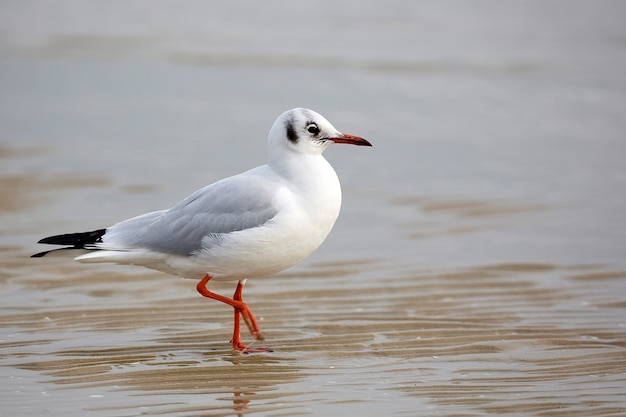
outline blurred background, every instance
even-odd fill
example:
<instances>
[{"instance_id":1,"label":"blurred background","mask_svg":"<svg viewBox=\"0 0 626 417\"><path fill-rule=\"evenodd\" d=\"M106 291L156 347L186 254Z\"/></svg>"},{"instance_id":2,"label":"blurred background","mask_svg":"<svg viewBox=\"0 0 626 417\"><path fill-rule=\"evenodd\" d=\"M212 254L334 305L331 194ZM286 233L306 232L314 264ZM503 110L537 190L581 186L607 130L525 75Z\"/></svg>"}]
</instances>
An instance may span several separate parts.
<instances>
[{"instance_id":1,"label":"blurred background","mask_svg":"<svg viewBox=\"0 0 626 417\"><path fill-rule=\"evenodd\" d=\"M32 355L42 355L55 366L76 366L59 360L97 347L86 341L103 331L96 323L79 321L60 336L38 319L103 305L117 314L135 299L123 296L124 288L135 288L146 311L161 307L164 300L196 300L192 283L129 268L70 265L71 259L31 260L28 255L44 249L34 242L50 234L97 229L144 212L167 207L205 184L265 163L267 131L279 113L294 107L310 107L327 117L339 130L369 139L373 149L333 146L324 153L339 174L344 192L344 207L333 233L314 256L277 278L249 284L250 305L277 300L265 313L276 344L293 342L293 353L304 346L306 337L325 335L322 324L355 313L321 352L296 357L303 373L266 399L215 408L217 413L271 412L287 402L297 413L342 413L342 403L364 416L389 412L445 415L465 409L480 414L509 395L485 398L477 404L457 398L458 409L442 396L458 376L455 366L435 366L426 380L438 380L442 389L425 392L405 388L423 377L423 362L412 363L413 358L438 356L441 351L418 351L424 299L453 301L459 310L440 304L429 317L475 320L475 329L508 311L512 316L493 324L497 330L471 340L497 342L510 327L530 325L547 335L579 327L584 338L569 334L549 343L536 335L526 341L539 350L556 345L582 349L571 367L578 368L597 360L586 356L590 339L617 355L623 355L626 280L626 3L618 0L396 1L318 1L314 2L96 1L4 1L0 3L0 271L6 351L2 383L13 414L51 410L78 415L91 406L64 400L83 391L66 391L30 402L21 401L33 392L48 392L52 367L32 365ZM351 352L360 356L374 345L393 352L387 341L404 341L401 366L372 357L358 364L373 371L365 386L346 381L367 377L344 370L343 398L315 383L340 378L318 367L346 345L339 335L356 332L364 339ZM607 382L579 379L571 397L572 385L541 387L557 405L589 415L576 396L607 393L604 414L623 413L624 362L607 357ZM118 379L91 395L103 395L127 415L141 412L129 394L108 392ZM377 327L354 328L368 310L390 333L399 317L415 334L388 333ZM311 300L310 310L289 312L299 325L272 316L284 301ZM139 313L131 310L106 339L118 346L128 343L127 325ZM162 407L159 412L198 413L207 405L195 396L171 400L191 408ZM350 306L323 302L325 290L356 291ZM155 321L135 343L136 353L164 335ZM538 392L504 405L532 414ZM476 352L465 338L451 341L450 356ZM185 352L156 354L196 363L198 351L185 344ZM556 291L540 313L534 303L547 287ZM371 392L393 392L402 387L392 406ZM510 370L515 360L505 354L488 359ZM440 281L451 273L468 278L448 287ZM487 393L495 393L503 380L481 381ZM212 336L226 358L228 336ZM389 287L402 289L407 299L388 298ZM164 288L153 293L143 291L154 279ZM227 330L231 313L217 306ZM23 385L11 395L7 389L18 377ZM480 357L465 369L484 370ZM280 338L287 327L301 336ZM536 364L542 377L555 372ZM33 332L48 342L30 343ZM80 278L102 273L101 282ZM599 329L611 329L610 336L592 333ZM154 369L169 370L167 361ZM244 394L231 386L235 398Z\"/></svg>"}]
</instances>

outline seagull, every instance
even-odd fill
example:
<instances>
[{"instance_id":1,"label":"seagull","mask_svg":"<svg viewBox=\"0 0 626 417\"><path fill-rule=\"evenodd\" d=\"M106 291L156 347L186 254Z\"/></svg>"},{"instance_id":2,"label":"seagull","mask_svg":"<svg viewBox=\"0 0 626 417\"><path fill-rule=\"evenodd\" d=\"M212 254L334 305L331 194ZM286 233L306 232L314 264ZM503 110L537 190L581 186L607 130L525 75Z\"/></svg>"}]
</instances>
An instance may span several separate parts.
<instances>
[{"instance_id":1,"label":"seagull","mask_svg":"<svg viewBox=\"0 0 626 417\"><path fill-rule=\"evenodd\" d=\"M86 263L109 262L142 266L185 278L200 280L196 289L202 296L225 303L234 309L233 337L230 341L234 350L246 353L272 351L264 347L250 347L241 342L240 315L255 339L264 340L256 318L241 296L247 279L271 276L298 263L313 253L327 237L339 215L342 197L340 183L334 170L321 153L333 143L372 146L370 142L360 137L340 132L320 114L306 108L295 108L281 114L272 125L268 137L268 163L203 187L168 209L151 212L122 221L107 228L87 232L63 234L43 238L37 243L61 245L65 247L38 253L31 257L41 257L55 250L80 249L88 251L74 259ZM209 290L207 285L212 281L238 281L233 297L229 298Z\"/></svg>"}]
</instances>

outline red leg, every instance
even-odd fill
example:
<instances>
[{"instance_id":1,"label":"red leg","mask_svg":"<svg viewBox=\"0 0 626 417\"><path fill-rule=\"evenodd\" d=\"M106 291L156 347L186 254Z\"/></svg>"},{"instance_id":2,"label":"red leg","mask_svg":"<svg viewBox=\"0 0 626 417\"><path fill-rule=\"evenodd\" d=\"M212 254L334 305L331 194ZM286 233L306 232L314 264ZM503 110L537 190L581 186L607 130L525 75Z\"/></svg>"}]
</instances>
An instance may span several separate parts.
<instances>
[{"instance_id":1,"label":"red leg","mask_svg":"<svg viewBox=\"0 0 626 417\"><path fill-rule=\"evenodd\" d=\"M271 350L264 348L248 348L241 342L240 327L240 313L244 318L244 320L253 335L258 339L262 340L263 338L255 318L248 306L242 299L243 286L245 281L240 281L232 299L226 297L208 290L207 285L212 277L207 274L197 285L197 289L200 294L206 297L228 304L234 308L234 316L233 337L230 342L232 343L234 349L245 353L252 352L267 352Z\"/></svg>"},{"instance_id":2,"label":"red leg","mask_svg":"<svg viewBox=\"0 0 626 417\"><path fill-rule=\"evenodd\" d=\"M245 280L239 282L234 293L233 300L243 303L243 306L240 310L241 316L243 317L250 332L257 340L264 340L264 337L261 332L256 319L252 312L242 298L242 293L245 282Z\"/></svg>"}]
</instances>

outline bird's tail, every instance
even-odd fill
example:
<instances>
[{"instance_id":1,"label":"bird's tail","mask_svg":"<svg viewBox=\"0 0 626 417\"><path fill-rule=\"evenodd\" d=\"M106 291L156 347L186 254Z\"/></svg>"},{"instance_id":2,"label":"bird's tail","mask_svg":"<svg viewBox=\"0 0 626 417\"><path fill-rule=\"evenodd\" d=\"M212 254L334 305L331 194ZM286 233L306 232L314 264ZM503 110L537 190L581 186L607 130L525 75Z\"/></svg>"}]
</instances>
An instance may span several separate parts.
<instances>
[{"instance_id":1,"label":"bird's tail","mask_svg":"<svg viewBox=\"0 0 626 417\"><path fill-rule=\"evenodd\" d=\"M100 229L94 231L56 235L44 238L38 241L38 243L45 244L63 245L67 247L36 253L30 257L42 257L51 252L56 250L79 249L95 249L94 244L102 241L102 236L106 233L106 229Z\"/></svg>"}]
</instances>

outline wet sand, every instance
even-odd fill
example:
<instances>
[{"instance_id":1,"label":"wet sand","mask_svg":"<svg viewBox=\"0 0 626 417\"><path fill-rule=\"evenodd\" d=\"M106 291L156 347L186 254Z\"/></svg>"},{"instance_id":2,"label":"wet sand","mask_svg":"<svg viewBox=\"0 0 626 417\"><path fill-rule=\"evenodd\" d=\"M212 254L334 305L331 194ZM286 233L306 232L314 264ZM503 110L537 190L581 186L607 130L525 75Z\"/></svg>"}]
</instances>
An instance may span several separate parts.
<instances>
[{"instance_id":1,"label":"wet sand","mask_svg":"<svg viewBox=\"0 0 626 417\"><path fill-rule=\"evenodd\" d=\"M37 3L40 15L16 3L3 4L0 23L0 355L0 415L101 416L290 416L294 415L425 416L626 416L626 221L625 108L622 2L535 2L486 2L482 9L459 2L414 2L398 8L371 3L322 4L306 11L322 28L304 32L290 7L274 5L242 16L233 2L180 14L153 2L143 23L131 22L112 3ZM33 260L28 256L46 248L34 242L46 235L99 228L146 211L167 207L202 185L265 162L265 134L278 113L293 106L308 106L326 115L339 129L371 139L372 152L349 152L334 146L325 153L343 181L344 201L341 217L327 241L309 260L274 277L249 281L243 294L258 319L272 353L244 355L230 349L232 309L197 295L194 282L139 268L73 263L68 253ZM211 289L230 296L235 284L218 282ZM282 22L260 30L259 21Z\"/></svg>"},{"instance_id":2,"label":"wet sand","mask_svg":"<svg viewBox=\"0 0 626 417\"><path fill-rule=\"evenodd\" d=\"M247 299L259 317L272 353L244 355L231 351L228 342L233 312L218 303L206 301L194 293L194 283L150 273L124 275L72 266L58 258L41 268L16 260L11 270L21 279L10 279L4 295L28 291L32 306L5 305L2 317L4 374L12 379L3 396L3 405L23 416L45 408L73 415L87 410L92 415L225 415L253 413L287 415L345 412L350 414L445 415L511 414L546 415L623 415L626 371L623 284L626 272L591 266L536 264L497 264L465 269L403 271L359 286L362 270L386 272L375 263L357 260L338 264L312 264L308 271L252 282L247 289ZM218 290L231 291L224 283Z\"/></svg>"}]
</instances>

